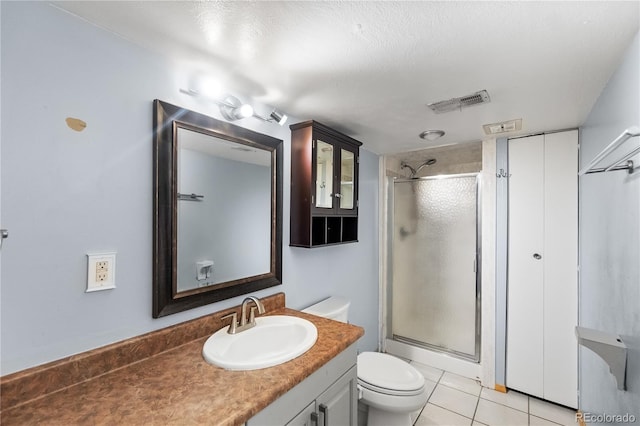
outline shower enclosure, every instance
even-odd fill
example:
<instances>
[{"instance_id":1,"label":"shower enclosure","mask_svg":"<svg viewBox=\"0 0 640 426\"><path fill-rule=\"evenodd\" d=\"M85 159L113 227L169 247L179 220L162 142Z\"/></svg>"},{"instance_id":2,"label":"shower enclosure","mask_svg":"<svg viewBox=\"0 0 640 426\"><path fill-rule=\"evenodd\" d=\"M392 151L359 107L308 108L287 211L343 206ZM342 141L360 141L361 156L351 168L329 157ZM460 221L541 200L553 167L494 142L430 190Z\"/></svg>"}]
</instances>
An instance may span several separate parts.
<instances>
[{"instance_id":1,"label":"shower enclosure","mask_svg":"<svg viewBox=\"0 0 640 426\"><path fill-rule=\"evenodd\" d=\"M394 340L435 351L444 352L466 360L478 362L480 347L480 314L479 257L478 174L462 174L413 179L392 179L389 184L389 201L390 285L388 289L388 335Z\"/></svg>"}]
</instances>

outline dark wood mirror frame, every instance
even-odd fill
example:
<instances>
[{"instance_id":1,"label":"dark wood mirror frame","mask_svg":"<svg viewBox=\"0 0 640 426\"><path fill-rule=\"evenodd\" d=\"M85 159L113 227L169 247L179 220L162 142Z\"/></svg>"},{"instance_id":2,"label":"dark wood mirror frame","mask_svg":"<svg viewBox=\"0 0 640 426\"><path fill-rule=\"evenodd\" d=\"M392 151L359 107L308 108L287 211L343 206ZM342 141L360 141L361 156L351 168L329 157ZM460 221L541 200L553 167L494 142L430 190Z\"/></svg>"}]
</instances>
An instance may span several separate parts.
<instances>
[{"instance_id":1,"label":"dark wood mirror frame","mask_svg":"<svg viewBox=\"0 0 640 426\"><path fill-rule=\"evenodd\" d=\"M154 187L153 290L153 317L157 318L277 285L282 284L282 199L283 177L283 140L252 131L199 113L175 106L155 99L153 105L153 167ZM176 137L178 128L183 128L240 144L262 149L271 152L271 224L270 269L268 273L217 284L210 286L177 293L177 155L178 149Z\"/></svg>"}]
</instances>

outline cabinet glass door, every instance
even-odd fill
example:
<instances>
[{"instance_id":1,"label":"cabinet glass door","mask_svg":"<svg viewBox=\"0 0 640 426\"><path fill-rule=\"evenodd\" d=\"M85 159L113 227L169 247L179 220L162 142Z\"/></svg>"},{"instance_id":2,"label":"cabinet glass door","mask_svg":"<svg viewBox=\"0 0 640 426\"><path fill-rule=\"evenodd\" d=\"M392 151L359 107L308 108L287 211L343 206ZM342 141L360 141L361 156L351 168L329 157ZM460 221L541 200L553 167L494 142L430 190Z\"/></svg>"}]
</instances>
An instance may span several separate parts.
<instances>
[{"instance_id":1,"label":"cabinet glass door","mask_svg":"<svg viewBox=\"0 0 640 426\"><path fill-rule=\"evenodd\" d=\"M354 193L355 159L355 153L349 150L341 149L340 152L341 163L340 182L340 209L354 209Z\"/></svg>"},{"instance_id":2,"label":"cabinet glass door","mask_svg":"<svg viewBox=\"0 0 640 426\"><path fill-rule=\"evenodd\" d=\"M318 140L316 148L316 180L315 203L315 207L320 208L333 208L333 190L334 160L334 148L331 144Z\"/></svg>"}]
</instances>

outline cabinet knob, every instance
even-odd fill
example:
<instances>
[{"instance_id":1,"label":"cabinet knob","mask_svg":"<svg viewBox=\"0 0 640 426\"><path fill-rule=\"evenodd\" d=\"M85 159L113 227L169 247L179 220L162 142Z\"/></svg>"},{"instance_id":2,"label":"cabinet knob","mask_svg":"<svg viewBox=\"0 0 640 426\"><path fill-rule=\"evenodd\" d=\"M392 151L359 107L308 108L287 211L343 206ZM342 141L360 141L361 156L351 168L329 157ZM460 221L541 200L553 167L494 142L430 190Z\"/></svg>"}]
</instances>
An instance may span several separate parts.
<instances>
[{"instance_id":1,"label":"cabinet knob","mask_svg":"<svg viewBox=\"0 0 640 426\"><path fill-rule=\"evenodd\" d=\"M343 196L339 193L336 193L335 196L336 198L340 198Z\"/></svg>"},{"instance_id":2,"label":"cabinet knob","mask_svg":"<svg viewBox=\"0 0 640 426\"><path fill-rule=\"evenodd\" d=\"M539 254L538 253L534 253L533 256L534 259L539 260L543 257Z\"/></svg>"}]
</instances>

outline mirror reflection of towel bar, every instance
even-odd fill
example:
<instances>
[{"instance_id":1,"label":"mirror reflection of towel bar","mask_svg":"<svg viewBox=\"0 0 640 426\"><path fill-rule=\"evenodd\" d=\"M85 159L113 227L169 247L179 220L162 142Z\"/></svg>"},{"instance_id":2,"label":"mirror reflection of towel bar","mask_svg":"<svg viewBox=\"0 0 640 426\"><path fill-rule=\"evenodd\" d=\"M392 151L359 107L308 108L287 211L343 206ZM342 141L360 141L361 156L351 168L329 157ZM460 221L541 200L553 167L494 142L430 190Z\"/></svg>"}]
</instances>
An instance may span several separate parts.
<instances>
[{"instance_id":1,"label":"mirror reflection of towel bar","mask_svg":"<svg viewBox=\"0 0 640 426\"><path fill-rule=\"evenodd\" d=\"M204 195L199 195L194 193L188 194L184 194L178 193L178 200L191 201L201 201L204 199Z\"/></svg>"}]
</instances>

